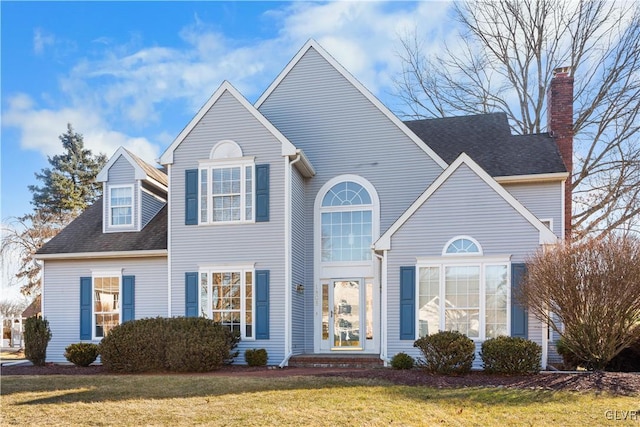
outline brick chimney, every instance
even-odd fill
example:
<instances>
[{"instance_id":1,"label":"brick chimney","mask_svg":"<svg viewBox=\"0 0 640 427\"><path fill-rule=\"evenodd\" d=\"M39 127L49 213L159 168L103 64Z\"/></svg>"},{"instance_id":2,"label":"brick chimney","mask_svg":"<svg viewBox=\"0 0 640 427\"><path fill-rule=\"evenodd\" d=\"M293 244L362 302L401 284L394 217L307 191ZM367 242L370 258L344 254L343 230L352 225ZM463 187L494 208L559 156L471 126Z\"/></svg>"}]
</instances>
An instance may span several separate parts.
<instances>
[{"instance_id":1,"label":"brick chimney","mask_svg":"<svg viewBox=\"0 0 640 427\"><path fill-rule=\"evenodd\" d=\"M548 111L548 131L555 140L564 163L569 175L565 183L564 208L564 219L565 239L570 239L571 235L572 191L573 151L573 90L574 78L570 74L570 67L561 67L554 70L552 79L547 93Z\"/></svg>"}]
</instances>

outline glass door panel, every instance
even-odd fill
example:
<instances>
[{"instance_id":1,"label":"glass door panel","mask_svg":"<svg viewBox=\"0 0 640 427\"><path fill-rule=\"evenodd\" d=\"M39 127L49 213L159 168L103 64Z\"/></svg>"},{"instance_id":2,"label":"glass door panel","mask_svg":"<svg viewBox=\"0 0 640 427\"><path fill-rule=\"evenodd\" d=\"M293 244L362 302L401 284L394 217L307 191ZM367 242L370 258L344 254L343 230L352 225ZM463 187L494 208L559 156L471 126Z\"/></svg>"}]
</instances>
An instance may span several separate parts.
<instances>
[{"instance_id":1,"label":"glass door panel","mask_svg":"<svg viewBox=\"0 0 640 427\"><path fill-rule=\"evenodd\" d=\"M333 349L362 349L360 329L361 322L360 297L360 282L357 280L350 280L346 281L333 281L333 328L332 332L333 338L332 343Z\"/></svg>"}]
</instances>

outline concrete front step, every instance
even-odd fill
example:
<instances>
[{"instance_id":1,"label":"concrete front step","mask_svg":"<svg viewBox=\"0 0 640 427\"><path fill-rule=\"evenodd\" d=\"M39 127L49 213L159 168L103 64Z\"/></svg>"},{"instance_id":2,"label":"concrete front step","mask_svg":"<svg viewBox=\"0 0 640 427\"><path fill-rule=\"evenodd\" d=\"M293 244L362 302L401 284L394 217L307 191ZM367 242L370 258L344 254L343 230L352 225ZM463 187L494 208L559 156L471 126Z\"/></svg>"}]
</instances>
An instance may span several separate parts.
<instances>
[{"instance_id":1,"label":"concrete front step","mask_svg":"<svg viewBox=\"0 0 640 427\"><path fill-rule=\"evenodd\" d=\"M374 355L319 355L313 354L311 355L298 355L290 357L288 365L291 367L297 367L334 368L382 368L384 365L382 360L378 357Z\"/></svg>"}]
</instances>

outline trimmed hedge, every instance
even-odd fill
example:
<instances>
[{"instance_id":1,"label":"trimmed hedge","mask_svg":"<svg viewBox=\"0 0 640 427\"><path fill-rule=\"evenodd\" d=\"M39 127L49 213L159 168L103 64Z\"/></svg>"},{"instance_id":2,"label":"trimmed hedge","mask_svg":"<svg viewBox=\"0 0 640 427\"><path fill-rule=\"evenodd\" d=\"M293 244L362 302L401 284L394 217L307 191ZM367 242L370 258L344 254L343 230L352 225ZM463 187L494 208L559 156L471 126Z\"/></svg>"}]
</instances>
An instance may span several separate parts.
<instances>
[{"instance_id":1,"label":"trimmed hedge","mask_svg":"<svg viewBox=\"0 0 640 427\"><path fill-rule=\"evenodd\" d=\"M91 343L76 343L68 346L65 349L64 357L70 362L77 366L86 367L93 363L97 358L99 354L99 345Z\"/></svg>"},{"instance_id":2,"label":"trimmed hedge","mask_svg":"<svg viewBox=\"0 0 640 427\"><path fill-rule=\"evenodd\" d=\"M266 366L268 359L268 354L266 349L247 349L244 354L245 360L249 366L255 367L256 366Z\"/></svg>"},{"instance_id":3,"label":"trimmed hedge","mask_svg":"<svg viewBox=\"0 0 640 427\"><path fill-rule=\"evenodd\" d=\"M534 374L540 372L542 350L541 346L534 342L520 337L499 336L499 337L488 339L483 343L480 355L482 359L485 372L490 373L513 374Z\"/></svg>"},{"instance_id":4,"label":"trimmed hedge","mask_svg":"<svg viewBox=\"0 0 640 427\"><path fill-rule=\"evenodd\" d=\"M391 364L392 368L400 370L408 370L413 369L415 363L415 359L411 356L403 352L395 354L391 360Z\"/></svg>"},{"instance_id":5,"label":"trimmed hedge","mask_svg":"<svg viewBox=\"0 0 640 427\"><path fill-rule=\"evenodd\" d=\"M107 370L115 372L155 372L162 371L185 372L207 372L219 369L226 363L231 363L237 352L233 352L239 340L239 334L231 332L228 328L208 319L200 317L184 317L166 318L159 317L135 320L123 323L113 328L100 344L101 361Z\"/></svg>"},{"instance_id":6,"label":"trimmed hedge","mask_svg":"<svg viewBox=\"0 0 640 427\"><path fill-rule=\"evenodd\" d=\"M48 344L52 336L48 321L47 320L37 316L27 318L24 324L25 357L36 366L44 366L46 358L46 351Z\"/></svg>"},{"instance_id":7,"label":"trimmed hedge","mask_svg":"<svg viewBox=\"0 0 640 427\"><path fill-rule=\"evenodd\" d=\"M414 347L419 348L425 358L420 364L422 368L428 371L443 374L464 374L470 372L475 355L475 344L471 339L457 331L441 331L435 334L420 338L414 342Z\"/></svg>"}]
</instances>

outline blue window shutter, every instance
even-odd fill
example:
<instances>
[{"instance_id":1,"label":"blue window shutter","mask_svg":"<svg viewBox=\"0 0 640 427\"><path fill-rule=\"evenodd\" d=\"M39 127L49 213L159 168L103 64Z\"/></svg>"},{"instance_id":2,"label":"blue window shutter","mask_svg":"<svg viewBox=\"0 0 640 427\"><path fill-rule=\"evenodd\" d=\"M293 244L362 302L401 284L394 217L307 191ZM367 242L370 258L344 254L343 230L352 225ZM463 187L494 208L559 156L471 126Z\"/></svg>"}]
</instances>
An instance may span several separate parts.
<instances>
[{"instance_id":1,"label":"blue window shutter","mask_svg":"<svg viewBox=\"0 0 640 427\"><path fill-rule=\"evenodd\" d=\"M135 294L134 290L135 286L135 276L123 276L122 279L122 322L126 322L135 319L135 313L134 309L135 303Z\"/></svg>"},{"instance_id":2,"label":"blue window shutter","mask_svg":"<svg viewBox=\"0 0 640 427\"><path fill-rule=\"evenodd\" d=\"M185 225L198 225L198 169L185 170Z\"/></svg>"},{"instance_id":3,"label":"blue window shutter","mask_svg":"<svg viewBox=\"0 0 640 427\"><path fill-rule=\"evenodd\" d=\"M256 274L255 287L256 308L255 323L256 339L269 339L269 270L259 270L254 273Z\"/></svg>"},{"instance_id":4,"label":"blue window shutter","mask_svg":"<svg viewBox=\"0 0 640 427\"><path fill-rule=\"evenodd\" d=\"M415 340L415 326L416 322L415 301L415 295L416 291L415 280L416 273L415 266L410 266L406 267L400 267L400 340Z\"/></svg>"},{"instance_id":5,"label":"blue window shutter","mask_svg":"<svg viewBox=\"0 0 640 427\"><path fill-rule=\"evenodd\" d=\"M198 282L197 284L198 272L186 272L185 275L185 317L198 317Z\"/></svg>"},{"instance_id":6,"label":"blue window shutter","mask_svg":"<svg viewBox=\"0 0 640 427\"><path fill-rule=\"evenodd\" d=\"M92 277L81 277L80 280L80 340L91 340L92 336L91 330L92 328Z\"/></svg>"},{"instance_id":7,"label":"blue window shutter","mask_svg":"<svg viewBox=\"0 0 640 427\"><path fill-rule=\"evenodd\" d=\"M526 272L526 264L522 263L512 263L511 284L511 332L511 336L516 337L528 338L528 325L527 312L524 307L515 300L520 284L523 279Z\"/></svg>"},{"instance_id":8,"label":"blue window shutter","mask_svg":"<svg viewBox=\"0 0 640 427\"><path fill-rule=\"evenodd\" d=\"M262 165L256 165L256 203L255 222L265 222L269 221L269 170L270 164L264 164Z\"/></svg>"}]
</instances>

